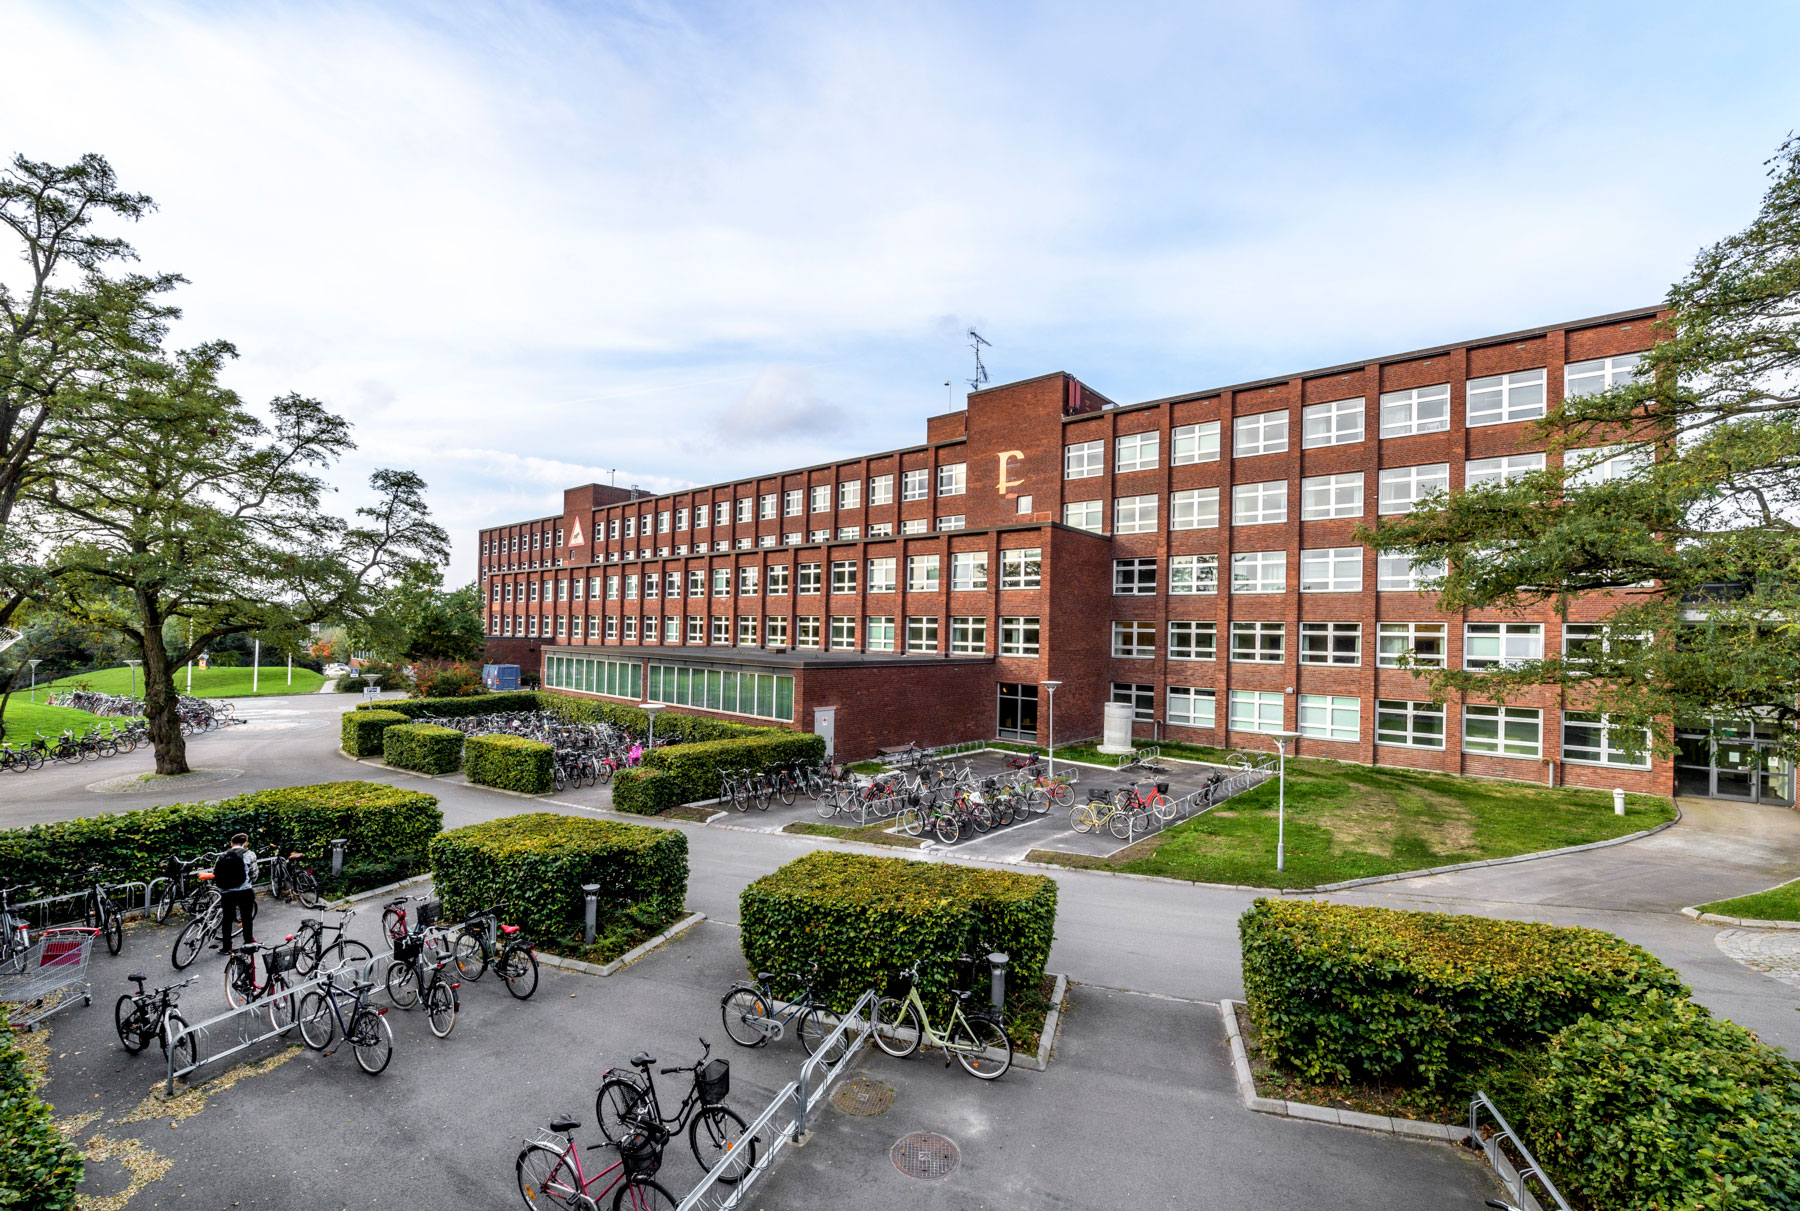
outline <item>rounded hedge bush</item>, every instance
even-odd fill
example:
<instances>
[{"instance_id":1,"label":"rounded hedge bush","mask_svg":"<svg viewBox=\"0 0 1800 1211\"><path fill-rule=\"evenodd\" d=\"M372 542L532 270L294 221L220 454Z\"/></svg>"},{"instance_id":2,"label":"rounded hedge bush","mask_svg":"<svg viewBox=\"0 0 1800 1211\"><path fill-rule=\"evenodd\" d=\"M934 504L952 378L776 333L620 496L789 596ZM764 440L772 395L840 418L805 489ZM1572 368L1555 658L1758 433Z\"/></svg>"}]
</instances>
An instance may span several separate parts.
<instances>
[{"instance_id":1,"label":"rounded hedge bush","mask_svg":"<svg viewBox=\"0 0 1800 1211\"><path fill-rule=\"evenodd\" d=\"M382 733L389 727L407 723L410 716L393 710L357 708L344 713L341 723L341 745L346 753L355 758L383 755Z\"/></svg>"},{"instance_id":2,"label":"rounded hedge bush","mask_svg":"<svg viewBox=\"0 0 1800 1211\"><path fill-rule=\"evenodd\" d=\"M382 733L383 759L388 765L433 775L455 772L462 766L464 739L463 732L437 725L411 723L388 726Z\"/></svg>"},{"instance_id":3,"label":"rounded hedge bush","mask_svg":"<svg viewBox=\"0 0 1800 1211\"><path fill-rule=\"evenodd\" d=\"M1009 955L1008 1002L1035 994L1041 985L1054 932L1058 888L1052 877L821 849L808 854L751 883L740 896L740 939L748 969L786 976L820 966L817 992L838 1011L846 1010L870 987L883 992L902 969L919 964L919 992L934 1014L947 1007L956 972L956 956L975 944L981 954L1000 949ZM985 989L979 989L976 998L986 1005Z\"/></svg>"},{"instance_id":4,"label":"rounded hedge bush","mask_svg":"<svg viewBox=\"0 0 1800 1211\"><path fill-rule=\"evenodd\" d=\"M585 884L599 884L602 915L638 908L647 916L668 917L680 912L685 904L688 870L686 835L677 830L544 812L517 815L444 832L432 841L430 848L434 885L451 920L504 900L509 906L508 920L518 922L540 940L559 938L585 919Z\"/></svg>"},{"instance_id":5,"label":"rounded hedge bush","mask_svg":"<svg viewBox=\"0 0 1800 1211\"><path fill-rule=\"evenodd\" d=\"M489 735L468 737L464 744L464 769L470 783L529 794L547 794L553 789L553 750L551 745L517 736Z\"/></svg>"}]
</instances>

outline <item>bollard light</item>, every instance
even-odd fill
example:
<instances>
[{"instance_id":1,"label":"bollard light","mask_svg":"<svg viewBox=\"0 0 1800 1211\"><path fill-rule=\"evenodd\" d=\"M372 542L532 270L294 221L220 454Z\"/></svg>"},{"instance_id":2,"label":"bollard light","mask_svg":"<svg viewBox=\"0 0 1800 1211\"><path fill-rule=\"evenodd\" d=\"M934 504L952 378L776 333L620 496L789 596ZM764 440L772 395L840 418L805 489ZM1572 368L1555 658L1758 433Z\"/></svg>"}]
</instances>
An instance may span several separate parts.
<instances>
[{"instance_id":1,"label":"bollard light","mask_svg":"<svg viewBox=\"0 0 1800 1211\"><path fill-rule=\"evenodd\" d=\"M1623 816L1626 814L1625 809L1625 793L1622 788L1614 788L1613 793L1614 811L1616 816Z\"/></svg>"},{"instance_id":2,"label":"bollard light","mask_svg":"<svg viewBox=\"0 0 1800 1211\"><path fill-rule=\"evenodd\" d=\"M991 1004L994 1009L999 1010L1003 1008L1005 994L1006 972L1009 956L1004 952L993 952L987 956L991 969Z\"/></svg>"},{"instance_id":3,"label":"bollard light","mask_svg":"<svg viewBox=\"0 0 1800 1211\"><path fill-rule=\"evenodd\" d=\"M345 849L347 845L347 839L339 838L330 840L331 854L331 865L332 877L335 879L341 876L342 872Z\"/></svg>"},{"instance_id":4,"label":"bollard light","mask_svg":"<svg viewBox=\"0 0 1800 1211\"><path fill-rule=\"evenodd\" d=\"M581 886L585 896L585 944L592 945L595 939L597 922L597 904L600 884L585 884Z\"/></svg>"}]
</instances>

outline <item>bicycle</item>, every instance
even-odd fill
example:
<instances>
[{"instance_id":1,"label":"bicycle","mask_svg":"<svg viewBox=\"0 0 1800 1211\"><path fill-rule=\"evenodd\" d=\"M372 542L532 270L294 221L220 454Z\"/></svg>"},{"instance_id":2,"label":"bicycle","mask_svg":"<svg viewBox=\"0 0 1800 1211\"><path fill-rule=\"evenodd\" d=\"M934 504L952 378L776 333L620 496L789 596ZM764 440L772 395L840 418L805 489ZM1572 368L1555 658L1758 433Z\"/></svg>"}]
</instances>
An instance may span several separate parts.
<instances>
[{"instance_id":1,"label":"bicycle","mask_svg":"<svg viewBox=\"0 0 1800 1211\"><path fill-rule=\"evenodd\" d=\"M396 1007L408 1009L419 1003L427 982L425 966L438 964L438 960L453 957L436 949L431 927L435 925L441 913L441 901L432 900L421 904L417 922L404 936L391 939L393 959L386 972L385 985L388 996Z\"/></svg>"},{"instance_id":2,"label":"bicycle","mask_svg":"<svg viewBox=\"0 0 1800 1211\"><path fill-rule=\"evenodd\" d=\"M500 935L509 938L492 965L512 996L521 1000L529 999L535 991L539 980L539 968L535 953L535 943L520 932L520 927L513 925L500 925Z\"/></svg>"},{"instance_id":3,"label":"bicycle","mask_svg":"<svg viewBox=\"0 0 1800 1211\"><path fill-rule=\"evenodd\" d=\"M422 1000L425 1007L428 1027L437 1038L446 1038L454 1028L460 1008L460 982L448 979L444 969L454 962L450 956L446 955L437 959L433 965L431 977L426 983Z\"/></svg>"},{"instance_id":4,"label":"bicycle","mask_svg":"<svg viewBox=\"0 0 1800 1211\"><path fill-rule=\"evenodd\" d=\"M636 1124L653 1124L673 1135L686 1129L694 1158L707 1173L729 1156L742 1162L727 1169L718 1180L734 1185L755 1168L757 1139L743 1139L746 1125L742 1117L722 1104L729 1091L729 1064L723 1059L709 1061L710 1045L702 1038L703 1055L694 1065L659 1068L660 1075L691 1073L694 1080L673 1117L664 1114L651 1070L658 1060L642 1051L629 1060L638 1073L618 1068L608 1069L595 1098L596 1118L603 1137L613 1144L627 1138Z\"/></svg>"},{"instance_id":5,"label":"bicycle","mask_svg":"<svg viewBox=\"0 0 1800 1211\"><path fill-rule=\"evenodd\" d=\"M176 970L182 970L191 965L209 941L222 941L223 904L211 882L213 877L211 871L200 871L196 876L212 893L205 909L183 926L171 949L171 962Z\"/></svg>"},{"instance_id":6,"label":"bicycle","mask_svg":"<svg viewBox=\"0 0 1800 1211\"><path fill-rule=\"evenodd\" d=\"M913 1055L922 1043L942 1050L948 1058L953 1057L970 1075L982 1080L996 1080L1009 1070L1012 1062L1012 1045L993 1010L979 1010L969 1015L964 1008L972 993L958 990L944 1032L940 1034L932 1025L918 990L918 965L900 973L909 982L905 998L886 996L878 999L873 1010L873 1039L882 1052L898 1059ZM991 1058L989 1052L1000 1052L1000 1058Z\"/></svg>"},{"instance_id":7,"label":"bicycle","mask_svg":"<svg viewBox=\"0 0 1800 1211\"><path fill-rule=\"evenodd\" d=\"M739 1046L761 1047L784 1036L789 1022L797 1022L796 1033L808 1055L813 1055L838 1026L838 1018L815 997L814 982L818 976L818 965L814 964L810 975L796 974L787 978L802 986L801 997L776 1010L771 982L777 977L771 973L757 973L754 983L740 983L733 986L721 1000L721 1014L727 1035ZM841 1042L826 1061L835 1064L843 1055L846 1045Z\"/></svg>"},{"instance_id":8,"label":"bicycle","mask_svg":"<svg viewBox=\"0 0 1800 1211\"><path fill-rule=\"evenodd\" d=\"M295 1004L288 980L288 973L294 971L298 961L299 951L295 945L271 946L261 943L246 943L228 956L223 975L227 1001L234 1009L267 999L266 1011L272 1029L284 1032L294 1024ZM265 977L259 981L256 972L256 955L264 954ZM292 935L286 940L292 944Z\"/></svg>"},{"instance_id":9,"label":"bicycle","mask_svg":"<svg viewBox=\"0 0 1800 1211\"><path fill-rule=\"evenodd\" d=\"M0 973L13 974L22 970L31 947L30 932L25 918L14 915L10 900L12 893L25 890L26 885L17 885L9 888L0 888Z\"/></svg>"},{"instance_id":10,"label":"bicycle","mask_svg":"<svg viewBox=\"0 0 1800 1211\"><path fill-rule=\"evenodd\" d=\"M543 1202L555 1207L595 1211L607 1194L613 1194L612 1211L661 1211L676 1208L679 1200L652 1179L661 1166L662 1148L653 1132L641 1128L622 1139L589 1146L588 1152L604 1147L618 1148L619 1160L590 1177L584 1175L572 1133L583 1124L567 1115L551 1119L546 1134L564 1136L560 1148L541 1138L525 1143L514 1164L522 1199L533 1211ZM597 1196L588 1192L604 1179L609 1179Z\"/></svg>"},{"instance_id":11,"label":"bicycle","mask_svg":"<svg viewBox=\"0 0 1800 1211\"><path fill-rule=\"evenodd\" d=\"M355 981L348 990L339 987L333 974L326 973L322 986L305 993L298 1006L298 1023L302 1039L309 1048L330 1055L336 1050L326 1051L339 1031L351 1045L359 1066L370 1075L379 1075L391 1060L393 1042L392 1030L386 1021L387 1009L370 1006L366 997L375 984L368 980ZM350 1004L348 1016L339 1002L345 998Z\"/></svg>"},{"instance_id":12,"label":"bicycle","mask_svg":"<svg viewBox=\"0 0 1800 1211\"><path fill-rule=\"evenodd\" d=\"M344 936L347 923L357 913L355 908L337 910L340 920L334 925L326 925L323 917L302 919L295 934L300 957L295 971L303 977L318 969L333 969L352 961L367 961L373 957L371 948L361 942ZM336 939L327 947L322 938L326 932L336 933Z\"/></svg>"},{"instance_id":13,"label":"bicycle","mask_svg":"<svg viewBox=\"0 0 1800 1211\"><path fill-rule=\"evenodd\" d=\"M152 1039L159 1041L165 1057L174 1047L176 1068L187 1068L197 1063L197 1044L194 1037L186 1032L188 1024L175 1008L178 1001L177 992L198 978L194 976L147 993L144 988L146 976L134 973L126 977L137 985L136 993L121 994L115 1004L115 1025L122 1045L128 1053L135 1055L146 1049Z\"/></svg>"},{"instance_id":14,"label":"bicycle","mask_svg":"<svg viewBox=\"0 0 1800 1211\"><path fill-rule=\"evenodd\" d=\"M466 919L453 942L453 951L459 973L467 980L478 981L498 955L496 945L500 929L498 917L508 906L503 902L472 914Z\"/></svg>"},{"instance_id":15,"label":"bicycle","mask_svg":"<svg viewBox=\"0 0 1800 1211\"><path fill-rule=\"evenodd\" d=\"M405 906L414 899L423 901L426 897L416 897L400 896L390 901L384 908L382 916L382 932L390 941L404 938L408 931L408 912Z\"/></svg>"},{"instance_id":16,"label":"bicycle","mask_svg":"<svg viewBox=\"0 0 1800 1211\"><path fill-rule=\"evenodd\" d=\"M284 857L280 851L283 847L277 845L271 862L270 879L271 894L278 899L292 898L305 908L317 910L324 907L324 899L320 896L317 876L310 867L301 867L296 864L306 856L299 852L290 852Z\"/></svg>"},{"instance_id":17,"label":"bicycle","mask_svg":"<svg viewBox=\"0 0 1800 1211\"><path fill-rule=\"evenodd\" d=\"M96 928L100 930L110 954L116 956L121 952L124 934L123 913L110 898L100 877L102 872L99 866L91 866L86 870L91 882L85 901L84 924L87 928Z\"/></svg>"},{"instance_id":18,"label":"bicycle","mask_svg":"<svg viewBox=\"0 0 1800 1211\"><path fill-rule=\"evenodd\" d=\"M171 853L164 859L163 881L153 908L154 918L158 924L164 923L178 904L188 915L193 916L202 912L211 896L211 888L196 877L203 868L210 869L218 855L201 855L191 859L182 859Z\"/></svg>"}]
</instances>

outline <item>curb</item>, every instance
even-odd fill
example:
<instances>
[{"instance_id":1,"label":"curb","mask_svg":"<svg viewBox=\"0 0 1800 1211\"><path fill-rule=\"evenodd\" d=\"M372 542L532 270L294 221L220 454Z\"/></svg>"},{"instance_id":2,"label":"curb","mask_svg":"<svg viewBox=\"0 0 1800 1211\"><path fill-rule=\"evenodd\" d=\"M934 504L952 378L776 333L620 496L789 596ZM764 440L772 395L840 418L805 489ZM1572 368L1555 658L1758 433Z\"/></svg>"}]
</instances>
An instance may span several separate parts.
<instances>
[{"instance_id":1,"label":"curb","mask_svg":"<svg viewBox=\"0 0 1800 1211\"><path fill-rule=\"evenodd\" d=\"M541 965L602 977L610 976L685 932L705 919L705 914L697 911L691 913L661 933L635 947L618 958L604 965L599 965L539 951L538 958Z\"/></svg>"},{"instance_id":2,"label":"curb","mask_svg":"<svg viewBox=\"0 0 1800 1211\"><path fill-rule=\"evenodd\" d=\"M1036 1057L1036 1071L1046 1071L1049 1063L1065 1002L1069 984L1066 974L1059 973L1056 977L1051 1006L1041 1030L1039 1047Z\"/></svg>"},{"instance_id":3,"label":"curb","mask_svg":"<svg viewBox=\"0 0 1800 1211\"><path fill-rule=\"evenodd\" d=\"M1258 1113L1457 1144L1470 1141L1473 1137L1467 1127L1343 1110L1306 1103L1264 1098L1257 1095L1246 1049L1238 1029L1235 1000L1220 1000L1219 1005L1231 1050L1233 1066L1240 1098L1248 1109Z\"/></svg>"},{"instance_id":4,"label":"curb","mask_svg":"<svg viewBox=\"0 0 1800 1211\"><path fill-rule=\"evenodd\" d=\"M1694 907L1684 907L1679 911L1684 915L1699 922L1742 928L1781 930L1800 930L1800 921L1741 918L1730 917L1701 911Z\"/></svg>"},{"instance_id":5,"label":"curb","mask_svg":"<svg viewBox=\"0 0 1800 1211\"><path fill-rule=\"evenodd\" d=\"M1481 868L1505 865L1601 849L1637 841L1660 833L1680 822L1684 815L1676 803L1674 818L1648 829L1614 838L1562 848L1386 875L1374 876L1298 889L1280 889L1281 895L1302 895L1332 892L1370 885Z\"/></svg>"},{"instance_id":6,"label":"curb","mask_svg":"<svg viewBox=\"0 0 1800 1211\"><path fill-rule=\"evenodd\" d=\"M351 897L333 901L331 907L335 908L352 906L396 891L430 881L432 876L429 872L387 885L358 893Z\"/></svg>"}]
</instances>

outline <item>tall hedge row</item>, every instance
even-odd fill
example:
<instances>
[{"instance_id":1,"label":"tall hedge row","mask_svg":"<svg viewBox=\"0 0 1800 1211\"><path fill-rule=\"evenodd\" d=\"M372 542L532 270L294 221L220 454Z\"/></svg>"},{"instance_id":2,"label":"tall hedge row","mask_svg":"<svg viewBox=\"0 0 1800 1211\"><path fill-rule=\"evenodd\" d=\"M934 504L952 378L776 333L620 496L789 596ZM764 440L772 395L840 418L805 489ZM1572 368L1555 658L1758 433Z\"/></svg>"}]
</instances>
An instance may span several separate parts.
<instances>
[{"instance_id":1,"label":"tall hedge row","mask_svg":"<svg viewBox=\"0 0 1800 1211\"><path fill-rule=\"evenodd\" d=\"M15 1045L8 1015L0 1012L0 1208L19 1208L28 1211L66 1211L76 1205L77 1189L85 1174L81 1151L55 1127L53 1107L37 1096L35 1084L19 1048Z\"/></svg>"},{"instance_id":2,"label":"tall hedge row","mask_svg":"<svg viewBox=\"0 0 1800 1211\"><path fill-rule=\"evenodd\" d=\"M555 692L522 690L479 694L464 698L389 700L357 706L354 713L392 711L413 719L425 716L462 717L495 713L550 711L573 722L606 722L639 733L648 732L649 716L637 707ZM783 732L788 729L740 724L699 715L682 714L672 709L661 713L656 722L657 745L685 744Z\"/></svg>"},{"instance_id":3,"label":"tall hedge row","mask_svg":"<svg viewBox=\"0 0 1800 1211\"><path fill-rule=\"evenodd\" d=\"M554 751L549 744L513 735L468 736L463 746L465 774L471 783L529 794L545 794L553 790L553 769Z\"/></svg>"},{"instance_id":4,"label":"tall hedge row","mask_svg":"<svg viewBox=\"0 0 1800 1211\"><path fill-rule=\"evenodd\" d=\"M741 738L675 745L646 751L641 771L619 774L614 783L613 804L617 810L653 815L675 805L718 798L722 772L745 768L759 770L798 761L814 762L824 759L824 738L809 734L770 729L760 734Z\"/></svg>"},{"instance_id":5,"label":"tall hedge row","mask_svg":"<svg viewBox=\"0 0 1800 1211\"><path fill-rule=\"evenodd\" d=\"M443 827L437 797L414 790L363 781L347 781L256 791L213 803L172 805L0 830L0 885L25 884L51 890L71 890L81 885L86 867L96 863L117 879L147 880L159 874L166 854L187 856L224 847L233 833L243 831L252 838L252 847L266 853L275 842L314 856L326 855L332 838L346 838L351 862L378 858L402 863L410 874L423 870L427 844Z\"/></svg>"},{"instance_id":6,"label":"tall hedge row","mask_svg":"<svg viewBox=\"0 0 1800 1211\"><path fill-rule=\"evenodd\" d=\"M1642 949L1601 931L1528 922L1267 898L1258 900L1239 918L1246 1002L1262 1045L1271 1059L1317 1081L1399 1079L1429 1087L1451 1085L1474 1074L1512 1048L1535 1044L1590 1012L1610 1013L1651 987L1681 997L1688 991L1673 970Z\"/></svg>"},{"instance_id":7,"label":"tall hedge row","mask_svg":"<svg viewBox=\"0 0 1800 1211\"><path fill-rule=\"evenodd\" d=\"M366 709L358 708L344 713L340 727L341 746L351 757L360 758L383 755L383 734L388 727L407 723L412 716L403 712L387 709Z\"/></svg>"},{"instance_id":8,"label":"tall hedge row","mask_svg":"<svg viewBox=\"0 0 1800 1211\"><path fill-rule=\"evenodd\" d=\"M383 761L388 765L433 775L455 772L461 767L463 759L464 734L454 729L436 725L411 723L389 726L382 734Z\"/></svg>"},{"instance_id":9,"label":"tall hedge row","mask_svg":"<svg viewBox=\"0 0 1800 1211\"><path fill-rule=\"evenodd\" d=\"M822 850L808 854L751 883L740 895L740 940L748 969L787 975L821 968L817 990L836 1010L847 1010L866 989L885 990L901 970L919 964L919 992L934 1012L948 1006L958 955L974 944L982 954L998 949L1009 955L1008 1001L1035 995L1041 984L1055 931L1057 885L1049 876Z\"/></svg>"},{"instance_id":10,"label":"tall hedge row","mask_svg":"<svg viewBox=\"0 0 1800 1211\"><path fill-rule=\"evenodd\" d=\"M443 833L432 842L430 853L435 887L452 919L504 900L510 907L509 915L539 939L563 937L586 916L583 884L599 884L602 913L637 907L657 916L674 915L685 905L688 870L686 835L678 830L546 813L529 813L476 824Z\"/></svg>"}]
</instances>

